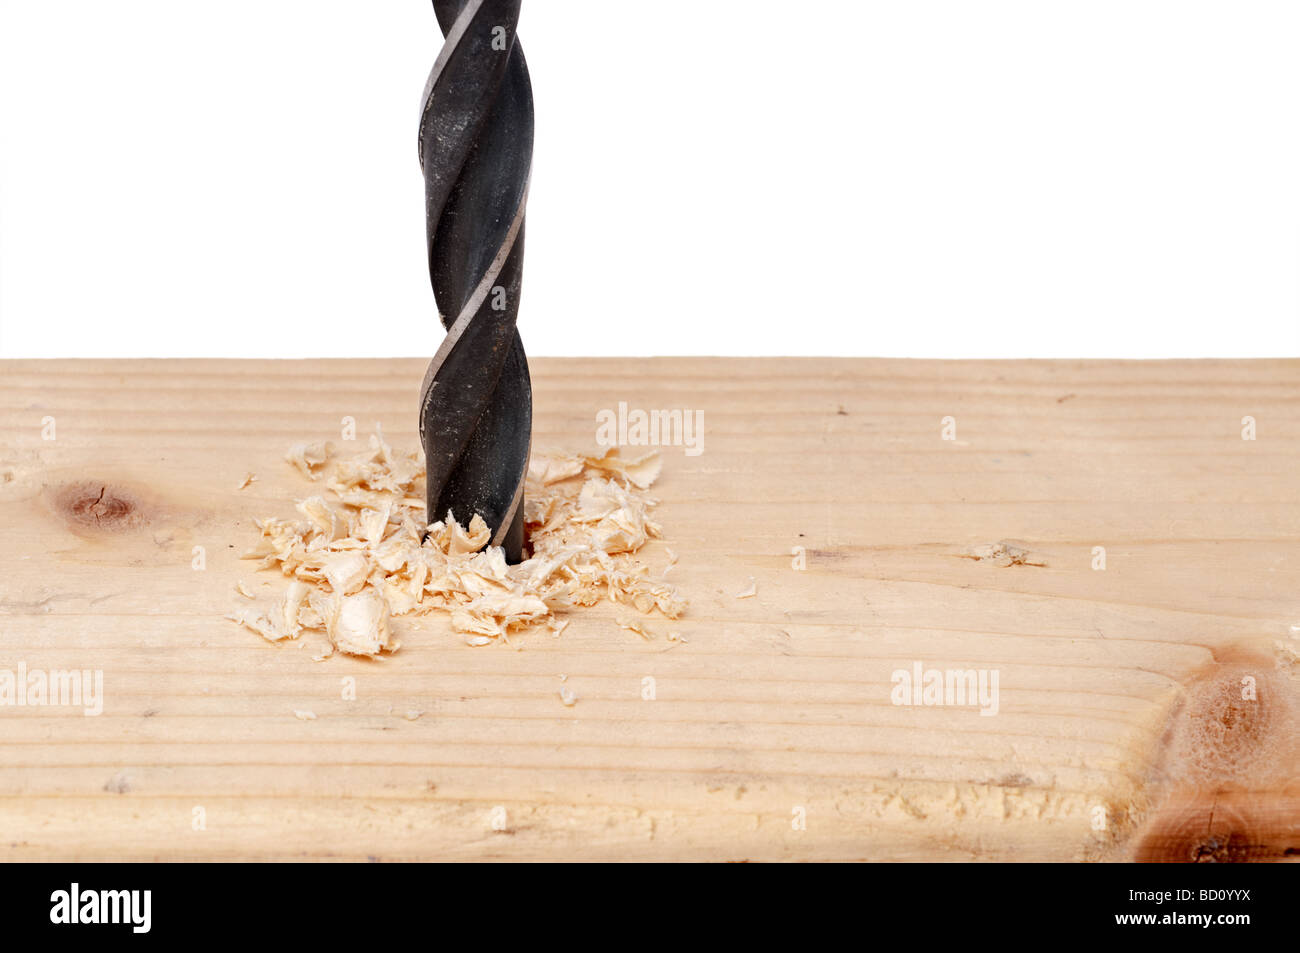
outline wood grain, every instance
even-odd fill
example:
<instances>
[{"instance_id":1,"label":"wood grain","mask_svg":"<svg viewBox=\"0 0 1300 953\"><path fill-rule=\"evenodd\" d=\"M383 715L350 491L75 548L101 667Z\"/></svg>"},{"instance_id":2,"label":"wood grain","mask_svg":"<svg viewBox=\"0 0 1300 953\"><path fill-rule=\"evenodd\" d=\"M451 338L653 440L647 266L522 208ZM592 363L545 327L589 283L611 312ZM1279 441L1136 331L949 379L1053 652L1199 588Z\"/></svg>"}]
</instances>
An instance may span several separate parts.
<instances>
[{"instance_id":1,"label":"wood grain","mask_svg":"<svg viewBox=\"0 0 1300 953\"><path fill-rule=\"evenodd\" d=\"M400 620L403 650L383 663L335 657L319 664L293 645L271 645L222 617L240 604L237 579L262 594L285 584L236 557L257 537L254 518L289 514L311 486L281 460L291 441L339 438L342 417L355 417L361 439L377 421L393 444L413 448L421 361L6 361L0 370L0 669L100 669L105 707L97 718L68 707L0 707L0 854L6 859L1148 859L1292 859L1300 853L1296 657L1300 611L1300 361L992 362L701 359L535 360L535 449L592 448L597 410L628 407L703 410L703 454L665 447L659 514L691 607L678 627L690 642L644 641L615 625L610 605L573 613L565 634L471 650L440 619ZM914 664L999 673L999 710L891 704L891 673ZM1031 555L1025 564L972 556L1004 541ZM1255 679L1256 701L1235 701L1243 677ZM658 542L643 552L657 570L668 558ZM580 696L572 708L558 700L561 683ZM1244 416L1255 418L1256 440L1241 439ZM355 678L357 700L342 699L343 678ZM955 440L940 439L945 416L955 418ZM736 599L753 577L757 595Z\"/></svg>"}]
</instances>

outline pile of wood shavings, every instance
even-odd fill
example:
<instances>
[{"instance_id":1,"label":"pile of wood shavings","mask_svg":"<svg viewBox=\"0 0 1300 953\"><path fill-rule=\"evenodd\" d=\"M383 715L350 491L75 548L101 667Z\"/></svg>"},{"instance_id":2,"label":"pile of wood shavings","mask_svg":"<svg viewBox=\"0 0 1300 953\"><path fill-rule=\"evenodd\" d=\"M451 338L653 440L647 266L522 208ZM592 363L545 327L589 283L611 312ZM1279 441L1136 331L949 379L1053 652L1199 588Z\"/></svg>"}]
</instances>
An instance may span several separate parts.
<instances>
[{"instance_id":1,"label":"pile of wood shavings","mask_svg":"<svg viewBox=\"0 0 1300 953\"><path fill-rule=\"evenodd\" d=\"M264 613L245 606L229 617L271 641L295 640L305 631L324 631L332 647L320 660L335 651L374 658L398 650L390 619L397 616L443 612L469 645L487 645L516 632L542 628L557 636L567 624L555 611L610 600L648 615L655 611L675 620L687 605L674 586L652 576L634 555L650 538L661 538L661 528L648 514L657 501L644 492L659 475L661 464L655 452L630 460L613 448L600 457L573 455L533 457L525 485L525 529L532 556L516 566L507 566L501 547L484 548L491 531L477 514L465 528L450 517L426 527L422 462L418 454L395 452L378 432L365 453L335 460L333 444L297 444L285 459L311 480L322 482L329 495L313 495L296 504L299 518L257 520L262 539L243 558L260 560L259 568L278 568L292 579L279 602ZM650 638L651 632L643 623L633 628L621 617L620 624Z\"/></svg>"}]
</instances>

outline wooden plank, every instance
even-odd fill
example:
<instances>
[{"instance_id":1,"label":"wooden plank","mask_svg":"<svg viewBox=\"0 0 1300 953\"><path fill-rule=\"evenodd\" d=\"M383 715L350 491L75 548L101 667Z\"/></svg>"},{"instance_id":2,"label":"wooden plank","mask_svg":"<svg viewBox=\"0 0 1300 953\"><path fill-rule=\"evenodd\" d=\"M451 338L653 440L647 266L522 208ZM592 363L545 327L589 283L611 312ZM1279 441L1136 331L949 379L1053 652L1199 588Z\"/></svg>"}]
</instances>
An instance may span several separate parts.
<instances>
[{"instance_id":1,"label":"wooden plank","mask_svg":"<svg viewBox=\"0 0 1300 953\"><path fill-rule=\"evenodd\" d=\"M53 706L0 706L0 855L7 859L299 858L1132 859L1288 860L1300 855L1300 695L1300 361L1001 362L703 359L534 360L537 449L591 449L600 409L681 408L704 412L703 453L665 447L659 512L691 608L678 627L690 643L644 642L615 625L610 605L576 613L562 637L528 636L509 647L467 648L440 619L399 620L403 650L383 663L337 657L318 664L293 645L270 645L222 617L239 603L235 581L278 588L284 581L236 558L255 538L254 518L288 514L310 485L281 461L290 441L339 438L343 416L413 448L421 361L6 361L0 368L0 670L102 670L103 714ZM966 705L895 705L894 674L917 666L998 674L997 715ZM559 674L580 699L571 709L558 700ZM668 558L658 542L643 551L655 568ZM343 678L355 678L357 699L343 700ZM1255 440L1241 439L1245 416L1255 418ZM954 440L941 439L942 418L954 418ZM204 547L205 569L192 569L194 546Z\"/></svg>"}]
</instances>

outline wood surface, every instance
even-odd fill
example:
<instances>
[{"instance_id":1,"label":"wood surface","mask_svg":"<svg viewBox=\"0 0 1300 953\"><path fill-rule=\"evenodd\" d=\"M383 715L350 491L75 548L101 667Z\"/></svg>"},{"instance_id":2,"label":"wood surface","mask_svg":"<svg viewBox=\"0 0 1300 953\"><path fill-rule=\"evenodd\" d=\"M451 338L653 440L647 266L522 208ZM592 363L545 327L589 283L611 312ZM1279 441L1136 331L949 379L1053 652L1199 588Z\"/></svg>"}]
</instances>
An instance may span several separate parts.
<instances>
[{"instance_id":1,"label":"wood surface","mask_svg":"<svg viewBox=\"0 0 1300 953\"><path fill-rule=\"evenodd\" d=\"M290 442L340 439L341 418L355 417L360 442L378 421L393 445L413 448L422 360L288 361L0 361L0 669L101 669L105 710L96 718L67 707L0 707L0 857L7 859L602 859L1277 860L1300 856L1297 659L1300 627L1300 361L1024 362L697 359L535 359L535 450L592 449L597 411L618 407L703 410L703 453L665 447L657 513L680 562L671 574L692 603L677 627L690 642L645 641L614 624L611 604L573 612L565 633L470 649L438 618L398 620L404 647L388 660L312 659L310 650L268 643L223 617L242 604L237 579L261 595L286 582L237 558L257 537L254 518L283 515L314 489L282 460ZM997 671L999 713L983 717L975 707L891 704L891 673L913 667ZM656 571L668 561L663 542L642 551ZM355 678L356 700L343 700L343 678ZM580 700L562 705L561 684Z\"/></svg>"}]
</instances>

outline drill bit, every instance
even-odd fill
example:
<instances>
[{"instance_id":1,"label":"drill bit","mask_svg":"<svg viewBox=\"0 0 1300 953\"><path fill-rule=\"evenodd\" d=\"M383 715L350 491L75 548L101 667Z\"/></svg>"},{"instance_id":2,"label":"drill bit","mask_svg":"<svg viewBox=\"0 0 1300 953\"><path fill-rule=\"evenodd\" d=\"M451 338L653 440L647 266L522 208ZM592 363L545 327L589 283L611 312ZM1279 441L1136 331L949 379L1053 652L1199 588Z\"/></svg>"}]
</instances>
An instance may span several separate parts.
<instances>
[{"instance_id":1,"label":"drill bit","mask_svg":"<svg viewBox=\"0 0 1300 953\"><path fill-rule=\"evenodd\" d=\"M523 558L523 486L531 448L531 387L524 349L516 327L521 286L525 214L533 140L533 95L523 51L515 36L521 0L432 0L444 41L425 86L419 130L419 157L424 177L429 271L441 322L447 333L425 373L420 400L420 431L427 467L426 516L430 523L451 513L463 526L477 513L491 529L490 545L502 545L511 564Z\"/></svg>"}]
</instances>

